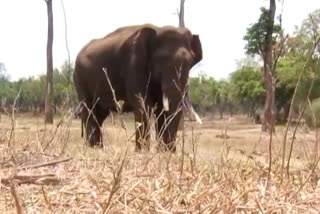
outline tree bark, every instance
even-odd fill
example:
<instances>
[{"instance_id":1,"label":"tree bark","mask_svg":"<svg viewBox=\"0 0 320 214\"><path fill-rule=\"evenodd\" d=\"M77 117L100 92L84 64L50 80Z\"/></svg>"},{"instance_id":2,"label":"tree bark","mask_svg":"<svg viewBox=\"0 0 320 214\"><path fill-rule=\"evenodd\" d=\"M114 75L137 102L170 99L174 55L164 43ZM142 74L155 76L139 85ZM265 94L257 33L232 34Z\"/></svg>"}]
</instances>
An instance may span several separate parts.
<instances>
[{"instance_id":1,"label":"tree bark","mask_svg":"<svg viewBox=\"0 0 320 214\"><path fill-rule=\"evenodd\" d=\"M288 120L289 114L291 106L291 100L289 100L286 104L284 108L284 112L283 119L286 123Z\"/></svg>"},{"instance_id":2,"label":"tree bark","mask_svg":"<svg viewBox=\"0 0 320 214\"><path fill-rule=\"evenodd\" d=\"M52 0L45 0L46 4L47 4L48 24L48 30L47 51L47 73L46 77L45 98L45 123L53 124L52 100L53 94L53 59L52 55L53 37L53 19L52 4Z\"/></svg>"},{"instance_id":3,"label":"tree bark","mask_svg":"<svg viewBox=\"0 0 320 214\"><path fill-rule=\"evenodd\" d=\"M269 130L273 127L275 108L275 98L274 81L273 59L272 52L273 50L272 37L274 25L274 20L276 8L276 4L275 0L270 0L270 5L268 15L267 27L266 32L265 45L263 61L264 61L264 79L266 91L266 96L264 108L264 120L262 126L262 131L271 131Z\"/></svg>"},{"instance_id":4,"label":"tree bark","mask_svg":"<svg viewBox=\"0 0 320 214\"><path fill-rule=\"evenodd\" d=\"M220 119L223 119L223 111L220 110L219 115L220 113Z\"/></svg>"},{"instance_id":5,"label":"tree bark","mask_svg":"<svg viewBox=\"0 0 320 214\"><path fill-rule=\"evenodd\" d=\"M220 104L219 107L219 111L220 119L224 119L223 118L224 108L223 110L224 106Z\"/></svg>"},{"instance_id":6,"label":"tree bark","mask_svg":"<svg viewBox=\"0 0 320 214\"><path fill-rule=\"evenodd\" d=\"M179 16L179 27L185 27L184 16L184 6L185 0L180 0L180 9L178 14Z\"/></svg>"},{"instance_id":7,"label":"tree bark","mask_svg":"<svg viewBox=\"0 0 320 214\"><path fill-rule=\"evenodd\" d=\"M181 0L180 3L180 11L178 11L179 23L179 27L185 27L184 20L184 6L185 0ZM182 130L184 126L184 120L186 112L186 110L184 107L182 113L179 124L179 130Z\"/></svg>"},{"instance_id":8,"label":"tree bark","mask_svg":"<svg viewBox=\"0 0 320 214\"><path fill-rule=\"evenodd\" d=\"M212 107L211 112L211 116L213 120L214 118L214 112L215 114L214 109L212 106L211 109Z\"/></svg>"}]
</instances>

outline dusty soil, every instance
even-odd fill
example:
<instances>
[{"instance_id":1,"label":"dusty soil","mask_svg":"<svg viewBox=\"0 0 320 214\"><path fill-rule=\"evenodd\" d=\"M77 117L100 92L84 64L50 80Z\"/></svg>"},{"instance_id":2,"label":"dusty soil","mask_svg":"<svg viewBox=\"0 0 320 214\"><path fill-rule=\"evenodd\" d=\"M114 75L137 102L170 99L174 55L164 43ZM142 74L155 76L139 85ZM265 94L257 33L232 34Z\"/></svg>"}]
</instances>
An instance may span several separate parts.
<instances>
[{"instance_id":1,"label":"dusty soil","mask_svg":"<svg viewBox=\"0 0 320 214\"><path fill-rule=\"evenodd\" d=\"M187 121L185 123L185 131L179 131L178 136L178 147L181 146L182 137L184 132L186 152L192 152L192 148L196 149L198 158L204 161L211 161L220 158L221 154L228 148L229 153L236 159L256 158L266 163L268 162L269 150L270 134L261 132L261 125L254 124L253 121L245 116L238 115L234 117L222 119L211 118L203 118L203 124L201 125ZM49 134L53 134L56 127L62 119L57 117L53 126L48 125L46 129L43 125L43 117L35 117L28 115L16 115L15 132L16 141L22 141L27 144L36 141L42 141L41 136L45 135L44 130ZM126 114L122 116L125 122L127 130L126 131L121 127L119 118L115 115L107 119L103 125L104 141L105 145L115 145L124 148L126 145L127 138L130 138L129 148L133 151L134 143L134 120L131 114ZM296 166L302 166L311 159L310 158L316 147L316 132L304 127L300 127L295 137L292 158L292 163ZM84 140L81 136L80 123L79 118L70 120L67 128L69 133L67 146L75 148L83 148ZM276 132L273 136L273 151L275 159L280 159L285 127L283 126L276 126ZM0 136L4 136L4 133L8 134L12 128L12 125L9 117L3 116L0 126ZM289 130L287 139L288 143L292 143L292 131L294 127ZM154 130L152 133L152 146L156 146ZM288 153L291 147L287 146Z\"/></svg>"},{"instance_id":2,"label":"dusty soil","mask_svg":"<svg viewBox=\"0 0 320 214\"><path fill-rule=\"evenodd\" d=\"M125 130L118 117L108 118L103 127L105 148L88 148L81 137L80 121L67 114L62 117L55 118L55 124L44 126L42 117L35 117L28 115L17 115L13 123L9 116L2 116L0 127L0 213L16 213L19 208L25 213L228 213L302 213L318 213L320 205L320 172L315 160L316 150L316 132L305 127L299 127L294 143L289 175L281 180L281 149L285 127L277 126L272 141L272 172L268 174L269 164L269 150L270 134L261 132L260 127L244 116L238 115L232 118L220 119L203 118L203 125L186 122L184 131L178 131L178 149L176 154L157 152L154 132L152 132L152 146L151 151L134 152L134 123L131 115L124 115ZM292 141L292 127L289 131L288 138L287 155ZM182 141L186 145L182 149ZM53 161L53 164L45 165Z\"/></svg>"}]
</instances>

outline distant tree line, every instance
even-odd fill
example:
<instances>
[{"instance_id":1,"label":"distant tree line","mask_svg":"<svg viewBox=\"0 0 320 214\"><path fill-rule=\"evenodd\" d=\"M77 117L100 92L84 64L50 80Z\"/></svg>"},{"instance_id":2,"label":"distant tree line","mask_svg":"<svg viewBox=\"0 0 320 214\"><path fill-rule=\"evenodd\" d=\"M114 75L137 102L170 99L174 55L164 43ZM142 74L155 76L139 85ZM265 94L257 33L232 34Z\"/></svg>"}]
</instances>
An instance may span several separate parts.
<instances>
[{"instance_id":1,"label":"distant tree line","mask_svg":"<svg viewBox=\"0 0 320 214\"><path fill-rule=\"evenodd\" d=\"M16 81L10 81L3 63L1 63L0 70L0 91L1 111L4 111L4 109L8 109L10 111L16 97L18 96L15 107L17 112L33 112L34 115L44 112L45 93L45 87L46 75L41 75L36 77L22 78ZM75 107L77 104L77 96L74 87L72 75L73 71L73 65L70 70L67 62L62 65L60 69L55 68L53 72L53 95L52 99L53 109L54 113L58 113L65 108Z\"/></svg>"},{"instance_id":2,"label":"distant tree line","mask_svg":"<svg viewBox=\"0 0 320 214\"><path fill-rule=\"evenodd\" d=\"M250 117L254 118L259 107L263 104L263 100L265 95L265 91L263 87L261 69L257 63L252 64L244 64L246 59L241 63L236 71L230 74L230 77L226 80L217 80L202 73L199 77L190 77L190 93L192 102L196 110L198 110L204 117L206 113L210 112L213 118L216 113L221 120L227 112L231 116L235 113L242 113L246 114Z\"/></svg>"}]
</instances>

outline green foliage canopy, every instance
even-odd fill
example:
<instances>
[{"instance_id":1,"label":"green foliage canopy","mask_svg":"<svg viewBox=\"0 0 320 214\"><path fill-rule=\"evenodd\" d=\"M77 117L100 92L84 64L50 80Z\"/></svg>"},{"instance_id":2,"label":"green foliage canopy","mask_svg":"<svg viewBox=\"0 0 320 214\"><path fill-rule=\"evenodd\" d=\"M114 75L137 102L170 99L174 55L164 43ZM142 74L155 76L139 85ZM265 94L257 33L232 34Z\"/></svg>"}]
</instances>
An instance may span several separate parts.
<instances>
[{"instance_id":1,"label":"green foliage canopy","mask_svg":"<svg viewBox=\"0 0 320 214\"><path fill-rule=\"evenodd\" d=\"M248 55L253 55L258 54L261 56L263 55L266 39L267 25L268 13L268 9L264 7L263 7L259 9L261 10L261 12L260 16L257 22L253 24L248 28L246 33L243 39L247 42L245 48ZM274 24L274 32L273 39L274 43L276 41L276 37L281 31L281 26L278 24Z\"/></svg>"}]
</instances>

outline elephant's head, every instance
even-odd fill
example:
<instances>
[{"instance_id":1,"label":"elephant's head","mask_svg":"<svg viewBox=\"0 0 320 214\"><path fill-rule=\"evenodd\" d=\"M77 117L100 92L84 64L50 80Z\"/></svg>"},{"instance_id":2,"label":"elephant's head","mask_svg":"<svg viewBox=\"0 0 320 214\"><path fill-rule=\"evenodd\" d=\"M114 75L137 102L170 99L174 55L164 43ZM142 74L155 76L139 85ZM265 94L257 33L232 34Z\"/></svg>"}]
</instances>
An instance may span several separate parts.
<instances>
[{"instance_id":1,"label":"elephant's head","mask_svg":"<svg viewBox=\"0 0 320 214\"><path fill-rule=\"evenodd\" d=\"M162 109L164 109L164 115L170 122L163 134L163 141L167 144L171 143L175 139L181 114L182 101L187 89L187 83L190 69L202 59L202 49L200 40L198 35L193 35L188 29L184 28L167 27L159 28L147 27L139 30L133 38L133 43L132 50L134 53L131 62L135 64L135 70L134 74L138 77L141 87L145 88L149 85L151 99ZM144 74L139 73L144 71ZM174 119L169 118L174 116ZM141 88L141 91L145 90Z\"/></svg>"},{"instance_id":2,"label":"elephant's head","mask_svg":"<svg viewBox=\"0 0 320 214\"><path fill-rule=\"evenodd\" d=\"M187 91L187 83L190 69L202 59L202 50L200 41L198 35L192 35L187 29L173 29L175 30L164 31L162 34L158 35L154 51L151 58L150 65L150 69L153 75L153 81L160 81L162 93L162 103L165 111L171 113L175 112L183 96Z\"/></svg>"}]
</instances>

